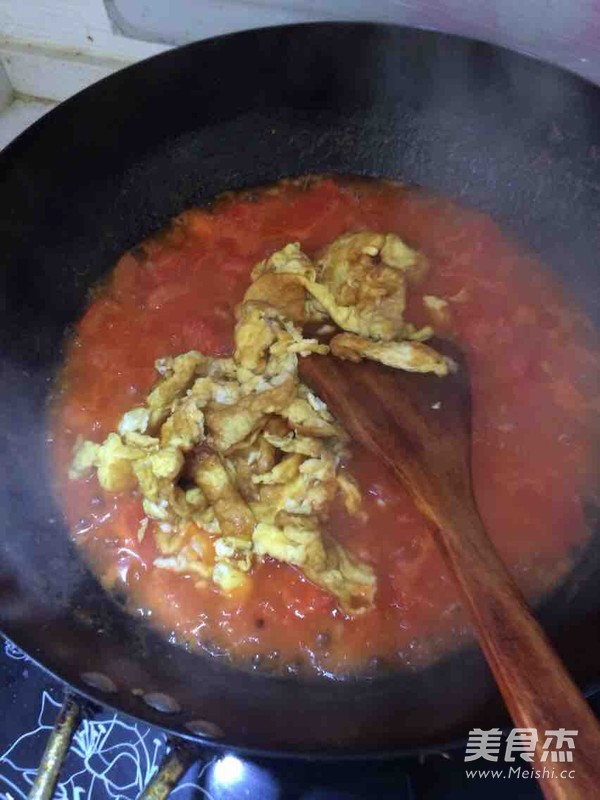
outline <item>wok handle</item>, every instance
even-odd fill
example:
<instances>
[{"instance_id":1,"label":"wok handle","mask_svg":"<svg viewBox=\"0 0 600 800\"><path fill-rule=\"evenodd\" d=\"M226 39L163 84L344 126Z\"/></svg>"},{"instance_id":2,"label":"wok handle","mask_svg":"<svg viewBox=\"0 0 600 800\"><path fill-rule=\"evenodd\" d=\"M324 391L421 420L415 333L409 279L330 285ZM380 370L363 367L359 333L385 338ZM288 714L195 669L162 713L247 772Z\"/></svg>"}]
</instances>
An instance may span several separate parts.
<instances>
[{"instance_id":1,"label":"wok handle","mask_svg":"<svg viewBox=\"0 0 600 800\"><path fill-rule=\"evenodd\" d=\"M168 743L168 751L161 763L156 773L140 795L139 800L166 800L179 781L193 763L203 758L204 754L202 748L182 740L170 739Z\"/></svg>"},{"instance_id":2,"label":"wok handle","mask_svg":"<svg viewBox=\"0 0 600 800\"><path fill-rule=\"evenodd\" d=\"M81 721L84 712L84 708L72 693L67 693L50 736L28 796L29 800L52 800L61 769L71 744L74 735Z\"/></svg>"},{"instance_id":3,"label":"wok handle","mask_svg":"<svg viewBox=\"0 0 600 800\"><path fill-rule=\"evenodd\" d=\"M538 779L545 797L551 800L587 800L600 794L600 725L540 626L531 613L521 592L501 560L488 536L474 503L448 496L435 510L439 528L434 535L441 550L458 583L465 603L475 623L479 641L514 724L519 728L536 729L538 737L532 767L543 772ZM546 731L561 729L575 731L572 761L550 762L551 753L543 750ZM516 762L526 769L528 765L517 753ZM572 771L572 777L560 776L563 770Z\"/></svg>"}]
</instances>

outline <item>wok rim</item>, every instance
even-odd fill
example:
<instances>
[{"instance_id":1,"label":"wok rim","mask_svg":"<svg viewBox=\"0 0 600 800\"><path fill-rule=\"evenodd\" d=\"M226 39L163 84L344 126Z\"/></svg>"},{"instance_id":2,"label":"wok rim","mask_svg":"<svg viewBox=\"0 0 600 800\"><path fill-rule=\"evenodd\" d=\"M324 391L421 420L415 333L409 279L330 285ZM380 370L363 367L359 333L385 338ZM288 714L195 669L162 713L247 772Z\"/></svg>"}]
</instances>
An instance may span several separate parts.
<instances>
[{"instance_id":1,"label":"wok rim","mask_svg":"<svg viewBox=\"0 0 600 800\"><path fill-rule=\"evenodd\" d=\"M422 33L434 38L486 45L494 50L551 67L555 71L573 76L578 82L598 89L600 85L570 68L558 65L540 57L504 46L486 38L474 38L427 27L363 20L321 20L259 27L229 32L198 40L157 53L128 65L77 92L51 109L12 140L0 152L0 170L20 157L20 150L44 135L44 127L66 114L84 98L93 98L95 93L105 91L116 75L143 73L147 63L179 57L182 51L191 52L196 49L218 45L221 41L241 39L268 31L292 32L301 29L357 29L367 32L391 33L396 30ZM123 710L111 702L106 693L81 687L66 679L20 644L18 635L6 632L7 628L0 623L0 636L23 652L31 662L45 674L80 697L124 717L160 730L175 737L201 745L219 754L230 752L250 757L275 759L308 760L324 763L343 761L386 761L438 754L464 747L466 740L464 736L442 745L434 744L393 749L355 752L311 750L281 750L230 744L225 741L183 732L178 728L171 727L169 722L157 723ZM587 699L600 691L600 675L581 690ZM231 737L227 734L225 740Z\"/></svg>"}]
</instances>

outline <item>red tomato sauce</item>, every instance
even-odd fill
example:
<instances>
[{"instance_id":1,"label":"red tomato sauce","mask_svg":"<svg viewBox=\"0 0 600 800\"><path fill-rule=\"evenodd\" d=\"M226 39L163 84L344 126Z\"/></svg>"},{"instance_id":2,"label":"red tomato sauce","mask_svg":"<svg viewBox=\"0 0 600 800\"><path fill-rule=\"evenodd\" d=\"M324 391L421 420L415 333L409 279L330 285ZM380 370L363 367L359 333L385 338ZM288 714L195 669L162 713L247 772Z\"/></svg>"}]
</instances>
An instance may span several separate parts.
<instances>
[{"instance_id":1,"label":"red tomato sauce","mask_svg":"<svg viewBox=\"0 0 600 800\"><path fill-rule=\"evenodd\" d=\"M252 265L292 240L310 254L344 232L362 229L394 232L428 256L432 268L423 284L412 292L407 319L419 325L429 322L421 297L426 293L450 299L451 321L440 334L455 337L468 356L473 394L473 472L477 501L490 534L529 599L538 600L567 573L574 553L590 536L582 511L582 498L595 498L599 484L591 435L600 406L599 362L593 325L566 297L556 279L539 263L508 240L490 218L418 190L387 183L324 178L226 196L209 209L192 209L178 217L168 230L121 257L107 284L97 290L71 341L54 409L52 427L58 489L72 534L105 585L124 589L132 612L147 618L175 640L250 662L254 667L317 671L331 676L385 667L424 665L473 635L454 586L418 511L386 468L356 446L349 467L361 484L368 521L353 519L337 507L328 525L332 534L375 569L378 579L377 608L363 616L348 619L336 609L332 598L291 567L269 560L255 567L253 589L243 600L228 599L212 588L194 589L193 580L153 567L156 547L148 534L140 545L136 535L143 514L139 494L111 495L100 489L95 476L86 481L69 481L66 474L77 437L103 440L127 409L143 402L154 380L154 359L195 349L220 357L231 353L235 305L243 299Z\"/></svg>"}]
</instances>

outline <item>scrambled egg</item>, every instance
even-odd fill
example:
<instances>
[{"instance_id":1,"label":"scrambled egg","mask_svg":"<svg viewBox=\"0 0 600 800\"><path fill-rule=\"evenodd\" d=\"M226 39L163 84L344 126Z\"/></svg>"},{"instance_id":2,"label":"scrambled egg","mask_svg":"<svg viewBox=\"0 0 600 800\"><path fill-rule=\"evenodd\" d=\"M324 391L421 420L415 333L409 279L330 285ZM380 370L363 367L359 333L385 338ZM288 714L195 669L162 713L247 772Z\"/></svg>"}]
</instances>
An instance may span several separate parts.
<instances>
[{"instance_id":1,"label":"scrambled egg","mask_svg":"<svg viewBox=\"0 0 600 800\"><path fill-rule=\"evenodd\" d=\"M363 358L374 360L391 367L413 372L427 373L431 372L439 376L446 376L448 369L448 361L425 343L411 341L377 342L349 333L335 335L330 342L331 353L340 358L355 361L359 361Z\"/></svg>"},{"instance_id":2,"label":"scrambled egg","mask_svg":"<svg viewBox=\"0 0 600 800\"><path fill-rule=\"evenodd\" d=\"M348 437L323 402L298 379L298 357L328 353L351 360L368 358L398 369L446 375L451 364L423 341L432 335L431 327L418 330L404 319L408 287L418 282L427 270L427 260L395 235L363 232L339 236L314 262L293 242L254 267L251 284L237 312L234 356L215 360L195 351L156 361L158 379L143 405L125 412L118 426L102 443L86 441L77 444L69 477L82 478L95 469L99 483L108 493L139 489L145 516L137 535L140 540L151 531L159 553L154 566L193 577L200 587L211 582L226 594L244 593L251 588L253 564L266 556L291 565L336 598L339 608L349 616L362 613L373 607L377 581L372 568L323 531L333 500L339 495L348 513L364 518L360 488L343 465ZM308 323L340 329L327 346L302 334Z\"/></svg>"}]
</instances>

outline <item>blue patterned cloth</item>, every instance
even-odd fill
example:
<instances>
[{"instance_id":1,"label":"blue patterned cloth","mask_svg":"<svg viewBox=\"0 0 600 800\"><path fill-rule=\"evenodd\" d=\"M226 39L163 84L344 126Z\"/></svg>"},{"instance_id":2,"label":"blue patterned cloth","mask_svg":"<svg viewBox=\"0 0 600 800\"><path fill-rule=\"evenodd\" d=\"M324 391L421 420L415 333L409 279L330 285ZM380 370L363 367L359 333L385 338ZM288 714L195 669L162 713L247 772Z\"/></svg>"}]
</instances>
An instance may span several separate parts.
<instances>
[{"instance_id":1,"label":"blue patterned cloth","mask_svg":"<svg viewBox=\"0 0 600 800\"><path fill-rule=\"evenodd\" d=\"M380 762L376 761L325 763L295 760L247 760L234 753L220 755L192 767L172 794L173 800L366 800L482 800L499 800L511 796L526 800L539 800L541 794L532 781L492 780L468 780L465 776L464 749L410 760ZM166 750L165 734L158 729L109 712L101 713L81 724L65 763L55 797L59 800L134 800L155 773ZM0 639L0 800L25 800L62 701L63 691L61 685L32 663L22 652Z\"/></svg>"}]
</instances>

